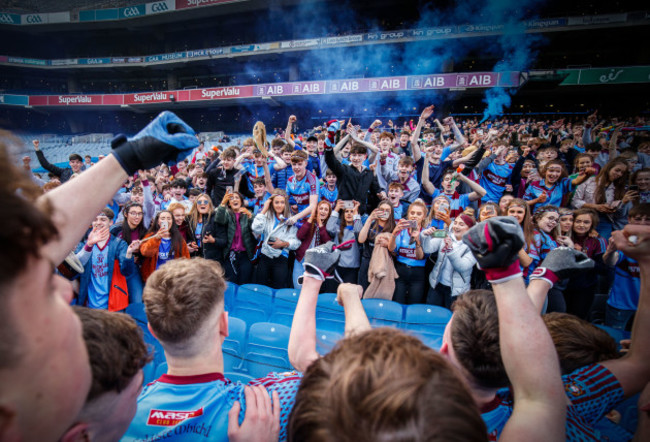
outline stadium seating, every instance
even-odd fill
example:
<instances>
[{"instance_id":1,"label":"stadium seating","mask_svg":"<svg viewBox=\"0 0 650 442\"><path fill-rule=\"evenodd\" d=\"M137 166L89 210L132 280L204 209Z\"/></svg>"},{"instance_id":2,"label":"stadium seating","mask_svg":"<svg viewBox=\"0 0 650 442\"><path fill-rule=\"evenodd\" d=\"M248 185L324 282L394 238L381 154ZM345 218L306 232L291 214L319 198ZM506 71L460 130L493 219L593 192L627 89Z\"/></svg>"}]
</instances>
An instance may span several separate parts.
<instances>
[{"instance_id":1,"label":"stadium seating","mask_svg":"<svg viewBox=\"0 0 650 442\"><path fill-rule=\"evenodd\" d=\"M289 288L276 290L262 285L252 284L237 285L229 282L225 292L225 300L229 317L229 335L223 342L223 352L225 377L233 381L248 382L251 378L264 377L270 372L292 370L288 357L288 340L295 310L300 294L299 290ZM377 299L364 299L362 303L372 327L392 326L401 328L417 336L427 345L437 350L441 347L444 329L451 316L451 312L445 308L428 305L402 305L393 301ZM336 302L336 293L323 293L318 296L316 315L316 338L317 352L322 355L328 353L344 335L345 327L344 309ZM144 368L145 384L157 379L166 365L163 348L147 329L147 320L142 303L133 303L125 311L134 318L143 331L146 342L153 353L154 360Z\"/></svg>"},{"instance_id":2,"label":"stadium seating","mask_svg":"<svg viewBox=\"0 0 650 442\"><path fill-rule=\"evenodd\" d=\"M398 327L401 323L403 315L403 309L402 305L396 302L382 299L363 299L362 303L372 327L389 326Z\"/></svg>"},{"instance_id":3,"label":"stadium seating","mask_svg":"<svg viewBox=\"0 0 650 442\"><path fill-rule=\"evenodd\" d=\"M442 307L424 304L415 304L406 306L405 310L404 325L404 329L416 332L416 334L426 334L436 336L442 336L445 328L450 319L452 314L450 310Z\"/></svg>"}]
</instances>

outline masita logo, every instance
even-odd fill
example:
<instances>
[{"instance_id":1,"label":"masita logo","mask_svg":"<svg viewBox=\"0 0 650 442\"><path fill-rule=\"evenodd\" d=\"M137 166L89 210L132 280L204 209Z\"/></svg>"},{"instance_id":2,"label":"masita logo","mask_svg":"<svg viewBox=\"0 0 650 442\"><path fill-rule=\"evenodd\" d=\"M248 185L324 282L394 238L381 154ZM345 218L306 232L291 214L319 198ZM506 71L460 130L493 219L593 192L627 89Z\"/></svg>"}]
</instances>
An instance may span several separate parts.
<instances>
[{"instance_id":1,"label":"masita logo","mask_svg":"<svg viewBox=\"0 0 650 442\"><path fill-rule=\"evenodd\" d=\"M0 14L0 23L5 24L16 24L12 16L8 14Z\"/></svg>"},{"instance_id":2,"label":"masita logo","mask_svg":"<svg viewBox=\"0 0 650 442\"><path fill-rule=\"evenodd\" d=\"M202 407L197 410L191 411L179 411L163 410L151 409L148 418L147 425L160 426L174 426L189 419L204 415Z\"/></svg>"}]
</instances>

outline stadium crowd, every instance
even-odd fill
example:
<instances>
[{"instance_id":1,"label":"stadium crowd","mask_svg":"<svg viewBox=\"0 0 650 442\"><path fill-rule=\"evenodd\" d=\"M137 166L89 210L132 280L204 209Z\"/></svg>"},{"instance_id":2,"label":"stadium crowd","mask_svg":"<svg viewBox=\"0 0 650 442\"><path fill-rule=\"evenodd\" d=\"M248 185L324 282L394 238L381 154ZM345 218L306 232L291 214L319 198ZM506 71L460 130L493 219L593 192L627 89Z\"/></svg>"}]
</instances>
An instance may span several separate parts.
<instances>
[{"instance_id":1,"label":"stadium crowd","mask_svg":"<svg viewBox=\"0 0 650 442\"><path fill-rule=\"evenodd\" d=\"M68 169L50 164L34 140L38 161L52 176L46 183L33 176L28 161L22 175L7 165L1 188L16 219L2 231L7 274L0 283L10 288L1 300L15 319L2 324L0 438L86 440L99 438L134 440L182 439L283 440L630 440L634 436L616 423L616 405L640 393L638 440L649 437L650 377L650 139L645 119L600 118L595 112L580 122L520 120L476 121L434 117L434 106L424 108L418 121L398 126L376 120L367 129L336 119L299 135L294 129L297 117L289 116L286 129L268 141L259 127L241 146L207 148L188 126L171 113L163 113L134 138L117 137L112 152L96 164L72 153ZM229 331L223 296L227 282L300 289L287 352L296 372L270 374L245 386L223 378L222 344ZM431 304L453 310L439 353L395 328L371 329L359 298L389 299L402 304ZM317 354L315 311L319 292L336 292L345 310L345 338L324 357ZM120 313L131 303L144 302L149 328L164 349L169 371L140 392L141 369L149 360L137 328ZM588 321L632 332L622 357L609 335ZM31 287L40 297L56 289L57 316L37 299L17 302ZM32 387L36 398L19 393L43 366L57 369ZM47 421L34 426L26 415L39 400ZM60 278L51 283L52 264L74 281L74 293ZM73 303L81 321L86 350L66 304ZM76 348L61 366L57 345ZM29 317L36 331L24 329L20 318ZM59 328L48 337L46 327L54 322ZM607 292L605 306L597 301ZM92 375L84 359L87 350Z\"/></svg>"}]
</instances>

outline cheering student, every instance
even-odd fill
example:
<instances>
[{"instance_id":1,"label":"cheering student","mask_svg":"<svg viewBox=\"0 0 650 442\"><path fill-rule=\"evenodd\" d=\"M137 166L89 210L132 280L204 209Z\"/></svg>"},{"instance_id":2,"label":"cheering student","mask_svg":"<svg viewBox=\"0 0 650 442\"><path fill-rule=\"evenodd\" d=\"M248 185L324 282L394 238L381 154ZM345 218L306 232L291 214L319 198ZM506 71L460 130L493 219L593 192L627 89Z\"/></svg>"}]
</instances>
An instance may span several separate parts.
<instances>
[{"instance_id":1,"label":"cheering student","mask_svg":"<svg viewBox=\"0 0 650 442\"><path fill-rule=\"evenodd\" d=\"M424 226L427 209L423 201L417 200L409 206L406 218L399 221L392 232L388 248L392 252L396 253L396 270L399 276L397 281L393 300L403 304L410 304L423 303L426 294L425 255L421 245L420 234Z\"/></svg>"},{"instance_id":2,"label":"cheering student","mask_svg":"<svg viewBox=\"0 0 650 442\"><path fill-rule=\"evenodd\" d=\"M175 259L190 258L190 254L187 244L181 235L176 224L173 221L173 216L171 212L164 210L156 215L144 241L142 241L140 248L140 252L144 258L141 270L142 277L145 282L153 272L168 261Z\"/></svg>"},{"instance_id":3,"label":"cheering student","mask_svg":"<svg viewBox=\"0 0 650 442\"><path fill-rule=\"evenodd\" d=\"M390 201L384 200L378 206L368 217L358 235L358 242L361 246L361 254L358 283L365 291L369 284L368 270L375 245L387 247L389 243L384 243L376 244L377 236L382 233L392 233L395 228L395 220L393 207Z\"/></svg>"},{"instance_id":4,"label":"cheering student","mask_svg":"<svg viewBox=\"0 0 650 442\"><path fill-rule=\"evenodd\" d=\"M213 235L215 239L225 239L224 245L221 249L221 259L216 259L224 264L226 279L239 285L250 282L253 271L252 261L255 255L255 240L251 227L252 221L251 214L243 205L243 197L239 192L225 193L221 203L215 212L214 221L225 230L225 236Z\"/></svg>"},{"instance_id":5,"label":"cheering student","mask_svg":"<svg viewBox=\"0 0 650 442\"><path fill-rule=\"evenodd\" d=\"M277 289L289 287L289 269L288 260L290 251L298 249L301 243L297 236L297 227L288 224L289 212L289 206L287 194L283 190L276 189L271 196L265 203L263 208L254 218L251 227L252 231L257 239L261 242L260 254L255 276L256 283L268 286Z\"/></svg>"},{"instance_id":6,"label":"cheering student","mask_svg":"<svg viewBox=\"0 0 650 442\"><path fill-rule=\"evenodd\" d=\"M339 200L336 205L327 223L327 230L329 234L334 240L335 244L341 245L341 258L336 269L343 282L353 283L357 282L360 263L360 255L359 246L357 242L357 237L362 227L361 218L358 212L360 203L356 201L350 202Z\"/></svg>"},{"instance_id":7,"label":"cheering student","mask_svg":"<svg viewBox=\"0 0 650 442\"><path fill-rule=\"evenodd\" d=\"M325 243L331 240L330 234L328 232L326 226L332 212L332 207L328 200L321 200L317 205L315 210L310 218L301 226L296 235L301 242L300 246L296 251L296 255L294 263L292 280L294 288L298 289L302 285L298 282L298 278L304 273L304 268L302 263L304 255L307 250Z\"/></svg>"},{"instance_id":8,"label":"cheering student","mask_svg":"<svg viewBox=\"0 0 650 442\"><path fill-rule=\"evenodd\" d=\"M204 256L204 246L206 241L214 242L214 238L205 238L208 232L207 227L211 222L214 211L211 199L207 194L204 193L199 195L193 204L187 219L190 233L193 235L188 245L191 257Z\"/></svg>"}]
</instances>

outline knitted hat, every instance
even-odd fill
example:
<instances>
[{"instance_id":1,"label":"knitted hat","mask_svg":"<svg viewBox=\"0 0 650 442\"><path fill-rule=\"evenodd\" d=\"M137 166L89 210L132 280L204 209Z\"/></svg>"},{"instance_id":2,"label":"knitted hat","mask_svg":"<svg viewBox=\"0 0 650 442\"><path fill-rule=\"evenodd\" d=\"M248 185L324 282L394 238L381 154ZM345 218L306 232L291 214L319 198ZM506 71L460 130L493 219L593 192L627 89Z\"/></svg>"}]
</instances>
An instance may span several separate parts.
<instances>
[{"instance_id":1,"label":"knitted hat","mask_svg":"<svg viewBox=\"0 0 650 442\"><path fill-rule=\"evenodd\" d=\"M472 227L476 224L476 220L468 215L463 213L462 213L457 217L459 218L469 227L471 228Z\"/></svg>"}]
</instances>

